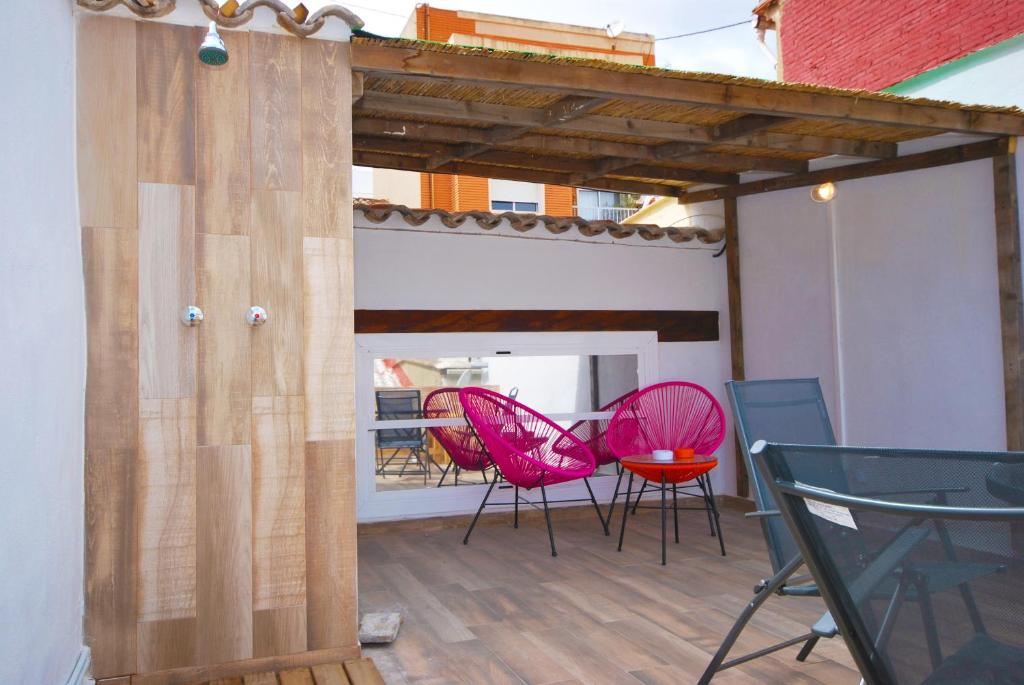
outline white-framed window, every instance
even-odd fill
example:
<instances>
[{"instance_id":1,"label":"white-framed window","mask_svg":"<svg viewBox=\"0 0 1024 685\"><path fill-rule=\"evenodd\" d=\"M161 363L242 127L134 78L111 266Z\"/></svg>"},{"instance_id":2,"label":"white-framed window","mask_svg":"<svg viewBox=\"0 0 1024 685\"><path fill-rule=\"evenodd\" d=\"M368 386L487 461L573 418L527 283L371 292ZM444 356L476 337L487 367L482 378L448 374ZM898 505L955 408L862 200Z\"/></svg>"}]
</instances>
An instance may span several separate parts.
<instances>
[{"instance_id":1,"label":"white-framed window","mask_svg":"<svg viewBox=\"0 0 1024 685\"><path fill-rule=\"evenodd\" d=\"M539 204L536 202L527 202L503 200L491 200L491 211L498 212L510 211L528 213L537 213L539 210Z\"/></svg>"},{"instance_id":2,"label":"white-framed window","mask_svg":"<svg viewBox=\"0 0 1024 685\"><path fill-rule=\"evenodd\" d=\"M526 213L544 213L544 188L543 184L495 179L490 179L488 187L491 211L498 212L510 211Z\"/></svg>"},{"instance_id":3,"label":"white-framed window","mask_svg":"<svg viewBox=\"0 0 1024 685\"><path fill-rule=\"evenodd\" d=\"M356 460L358 517L360 521L388 520L475 512L486 488L478 474L464 473L458 487L448 487L453 476L447 475L444 487L437 488L446 454L421 455L422 461L429 461L430 478L424 478L422 467L404 451L381 476L381 464L391 450L382 455L380 436L403 437L396 430L408 429L408 437L425 436L427 426L459 424L462 420L424 419L413 411L400 415L377 415L378 397L392 390L419 391L418 403L434 388L478 385L511 395L567 428L580 419L611 416L595 410L625 392L651 384L658 378L657 338L654 332L596 332L592 333L464 333L442 334L361 334L356 336ZM615 477L593 477L590 482L599 501L611 498ZM588 497L583 484L571 481L551 488L560 490L555 499ZM415 475L397 475L404 463ZM423 449L441 449L437 444Z\"/></svg>"}]
</instances>

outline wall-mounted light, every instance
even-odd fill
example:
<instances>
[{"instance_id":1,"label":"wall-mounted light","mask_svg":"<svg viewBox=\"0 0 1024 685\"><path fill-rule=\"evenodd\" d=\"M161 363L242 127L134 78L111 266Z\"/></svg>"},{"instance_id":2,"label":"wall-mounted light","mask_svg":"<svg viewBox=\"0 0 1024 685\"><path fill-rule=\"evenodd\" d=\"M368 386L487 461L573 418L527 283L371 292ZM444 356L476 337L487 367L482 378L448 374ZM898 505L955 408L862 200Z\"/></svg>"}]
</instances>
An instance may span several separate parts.
<instances>
[{"instance_id":1,"label":"wall-mounted light","mask_svg":"<svg viewBox=\"0 0 1024 685\"><path fill-rule=\"evenodd\" d=\"M207 65L218 66L225 64L228 60L228 52L225 44L217 30L216 23L211 20L208 32L204 38L199 49L198 54L200 61Z\"/></svg>"},{"instance_id":2,"label":"wall-mounted light","mask_svg":"<svg viewBox=\"0 0 1024 685\"><path fill-rule=\"evenodd\" d=\"M812 199L816 202L823 203L827 203L834 199L836 192L836 187L834 183L830 182L826 182L813 187L810 194Z\"/></svg>"}]
</instances>

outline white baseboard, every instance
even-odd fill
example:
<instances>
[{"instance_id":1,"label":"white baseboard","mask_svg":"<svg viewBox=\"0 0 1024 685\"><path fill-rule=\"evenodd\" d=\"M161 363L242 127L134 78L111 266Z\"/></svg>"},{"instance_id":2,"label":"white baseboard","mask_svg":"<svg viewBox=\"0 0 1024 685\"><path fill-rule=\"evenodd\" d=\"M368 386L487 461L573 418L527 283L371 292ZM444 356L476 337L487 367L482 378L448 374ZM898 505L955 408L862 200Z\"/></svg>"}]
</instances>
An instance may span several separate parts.
<instances>
[{"instance_id":1,"label":"white baseboard","mask_svg":"<svg viewBox=\"0 0 1024 685\"><path fill-rule=\"evenodd\" d=\"M69 677L66 682L66 685L88 685L94 682L89 675L91 663L91 651L89 647L83 646L79 654L73 669Z\"/></svg>"}]
</instances>

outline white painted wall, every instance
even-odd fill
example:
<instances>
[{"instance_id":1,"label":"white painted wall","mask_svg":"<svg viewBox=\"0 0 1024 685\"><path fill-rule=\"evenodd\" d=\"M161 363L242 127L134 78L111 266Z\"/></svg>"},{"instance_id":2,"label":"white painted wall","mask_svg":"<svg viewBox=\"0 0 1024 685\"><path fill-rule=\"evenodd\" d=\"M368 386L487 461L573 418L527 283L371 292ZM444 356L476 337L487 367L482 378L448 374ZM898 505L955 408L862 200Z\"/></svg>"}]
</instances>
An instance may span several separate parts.
<instances>
[{"instance_id":1,"label":"white painted wall","mask_svg":"<svg viewBox=\"0 0 1024 685\"><path fill-rule=\"evenodd\" d=\"M50 685L67 682L82 647L83 555L83 412L85 360L83 285L77 210L74 152L75 41L71 3L66 0L41 0L30 3L9 3L4 9L5 35L0 44L0 89L6 94L0 116L0 217L3 245L0 255L0 343L5 363L0 392L0 430L4 437L0 454L0 654L0 683Z\"/></svg>"},{"instance_id":2,"label":"white painted wall","mask_svg":"<svg viewBox=\"0 0 1024 685\"><path fill-rule=\"evenodd\" d=\"M501 228L487 234L465 227L458 232L416 232L394 217L381 227L371 229L359 211L355 216L356 307L371 309L405 308L418 309L691 309L720 311L720 342L659 343L660 376L663 380L686 379L705 385L725 404L724 385L730 374L725 260L712 258L715 249L641 246L572 240L518 237L512 229ZM731 439L720 450L720 464L712 480L717 493L735 493L735 473Z\"/></svg>"},{"instance_id":3,"label":"white painted wall","mask_svg":"<svg viewBox=\"0 0 1024 685\"><path fill-rule=\"evenodd\" d=\"M826 206L811 202L807 188L740 199L740 213L745 349L748 378L820 376L837 430L850 444L989 449L1005 449L1005 423L990 159L954 166L840 183L836 199Z\"/></svg>"},{"instance_id":4,"label":"white painted wall","mask_svg":"<svg viewBox=\"0 0 1024 685\"><path fill-rule=\"evenodd\" d=\"M354 187L354 196L372 197L376 199L385 200L391 204L402 205L414 208L418 208L422 205L420 192L421 176L418 172L373 168L372 173L372 179L371 188L363 195L358 195L358 190Z\"/></svg>"}]
</instances>

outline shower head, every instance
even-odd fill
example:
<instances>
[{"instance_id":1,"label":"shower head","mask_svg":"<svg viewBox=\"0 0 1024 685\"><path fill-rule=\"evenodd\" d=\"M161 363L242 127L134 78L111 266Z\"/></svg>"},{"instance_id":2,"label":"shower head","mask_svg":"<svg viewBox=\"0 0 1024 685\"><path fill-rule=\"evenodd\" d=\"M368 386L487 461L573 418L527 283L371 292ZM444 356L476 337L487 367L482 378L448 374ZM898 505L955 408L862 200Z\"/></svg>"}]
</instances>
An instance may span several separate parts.
<instances>
[{"instance_id":1,"label":"shower head","mask_svg":"<svg viewBox=\"0 0 1024 685\"><path fill-rule=\"evenodd\" d=\"M211 20L209 30L202 42L198 52L200 61L208 65L217 66L225 64L228 60L228 53L224 42L217 30L216 23Z\"/></svg>"}]
</instances>

